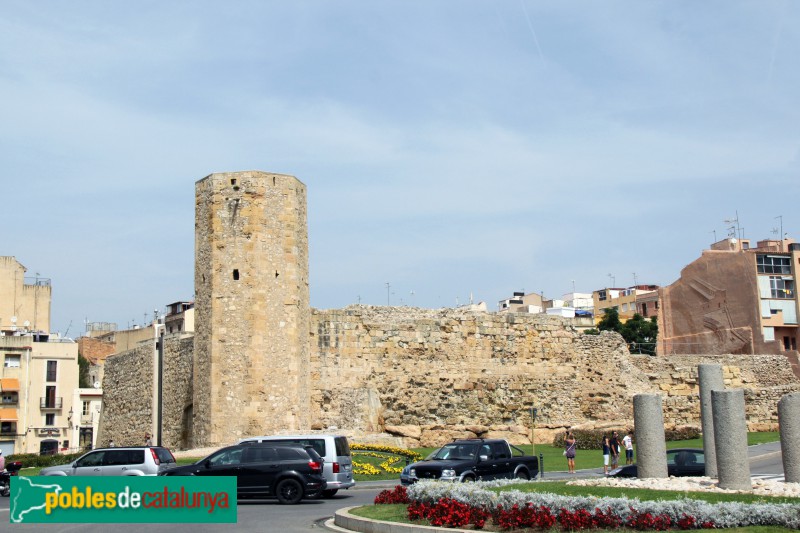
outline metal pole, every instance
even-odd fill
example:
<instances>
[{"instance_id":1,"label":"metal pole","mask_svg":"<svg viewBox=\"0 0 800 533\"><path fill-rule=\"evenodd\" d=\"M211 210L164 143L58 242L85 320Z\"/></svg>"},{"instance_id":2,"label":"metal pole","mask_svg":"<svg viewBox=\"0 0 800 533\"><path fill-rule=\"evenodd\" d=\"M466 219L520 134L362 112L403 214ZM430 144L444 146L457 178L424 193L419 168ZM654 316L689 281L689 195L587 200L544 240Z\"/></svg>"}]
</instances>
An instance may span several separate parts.
<instances>
[{"instance_id":1,"label":"metal pole","mask_svg":"<svg viewBox=\"0 0 800 533\"><path fill-rule=\"evenodd\" d=\"M157 426L156 444L161 447L162 443L163 413L163 368L164 346L164 329L161 327L160 332L158 346L158 388L157 395L158 393Z\"/></svg>"}]
</instances>

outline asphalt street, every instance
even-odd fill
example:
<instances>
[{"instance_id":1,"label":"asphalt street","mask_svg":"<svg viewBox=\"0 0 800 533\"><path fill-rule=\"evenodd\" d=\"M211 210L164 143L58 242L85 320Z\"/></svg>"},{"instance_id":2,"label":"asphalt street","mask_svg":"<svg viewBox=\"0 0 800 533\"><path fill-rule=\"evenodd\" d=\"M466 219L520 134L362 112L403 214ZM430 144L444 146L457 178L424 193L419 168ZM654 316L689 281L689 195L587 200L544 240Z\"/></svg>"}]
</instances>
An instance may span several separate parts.
<instances>
[{"instance_id":1,"label":"asphalt street","mask_svg":"<svg viewBox=\"0 0 800 533\"><path fill-rule=\"evenodd\" d=\"M120 524L54 524L50 525L34 524L9 524L9 531L84 532L107 532L113 527L113 531L122 533L128 531L160 533L194 533L217 532L221 530L240 532L282 532L295 533L312 531L325 532L324 521L332 516L338 508L371 504L379 491L397 485L394 481L360 482L355 489L341 491L333 499L304 501L297 505L285 506L273 500L261 500L238 502L238 520L236 524ZM779 442L749 447L751 474L755 477L768 477L783 480L783 472ZM545 472L544 480L570 479L602 476L602 468L578 471L577 475L570 475L565 471ZM6 524L9 520L9 498L0 497L0 523Z\"/></svg>"}]
</instances>

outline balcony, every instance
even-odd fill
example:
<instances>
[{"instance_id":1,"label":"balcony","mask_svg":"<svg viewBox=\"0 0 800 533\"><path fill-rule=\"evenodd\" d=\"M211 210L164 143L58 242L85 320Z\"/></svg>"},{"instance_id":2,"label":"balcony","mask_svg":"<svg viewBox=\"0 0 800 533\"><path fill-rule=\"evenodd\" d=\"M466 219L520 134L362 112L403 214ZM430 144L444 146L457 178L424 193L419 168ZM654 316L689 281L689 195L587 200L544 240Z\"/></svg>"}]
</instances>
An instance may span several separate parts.
<instances>
[{"instance_id":1,"label":"balcony","mask_svg":"<svg viewBox=\"0 0 800 533\"><path fill-rule=\"evenodd\" d=\"M62 397L40 397L40 409L62 409L63 399Z\"/></svg>"},{"instance_id":2,"label":"balcony","mask_svg":"<svg viewBox=\"0 0 800 533\"><path fill-rule=\"evenodd\" d=\"M80 425L83 426L89 426L93 424L93 417L91 414L87 415L82 414L80 417Z\"/></svg>"}]
</instances>

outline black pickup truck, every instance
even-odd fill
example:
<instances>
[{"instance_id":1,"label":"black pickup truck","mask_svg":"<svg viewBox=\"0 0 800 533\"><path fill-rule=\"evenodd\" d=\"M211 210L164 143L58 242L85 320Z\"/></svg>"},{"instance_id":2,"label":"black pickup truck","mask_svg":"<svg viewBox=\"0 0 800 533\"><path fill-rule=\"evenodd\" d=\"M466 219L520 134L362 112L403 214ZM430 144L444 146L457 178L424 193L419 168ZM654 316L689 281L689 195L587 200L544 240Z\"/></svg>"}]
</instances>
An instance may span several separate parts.
<instances>
[{"instance_id":1,"label":"black pickup truck","mask_svg":"<svg viewBox=\"0 0 800 533\"><path fill-rule=\"evenodd\" d=\"M539 471L538 459L534 456L528 456L518 448L501 439L466 439L454 441L443 446L430 458L407 466L401 476L401 484L408 485L422 479L434 479L452 481L469 481L518 478L524 480L535 478Z\"/></svg>"}]
</instances>

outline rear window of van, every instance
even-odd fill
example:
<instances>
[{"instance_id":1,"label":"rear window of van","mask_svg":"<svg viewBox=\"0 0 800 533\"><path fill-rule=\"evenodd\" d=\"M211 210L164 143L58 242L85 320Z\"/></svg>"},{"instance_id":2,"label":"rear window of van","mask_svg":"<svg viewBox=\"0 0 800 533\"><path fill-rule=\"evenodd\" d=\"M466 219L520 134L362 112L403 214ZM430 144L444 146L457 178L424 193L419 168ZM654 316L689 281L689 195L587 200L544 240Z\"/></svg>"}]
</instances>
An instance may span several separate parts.
<instances>
[{"instance_id":1,"label":"rear window of van","mask_svg":"<svg viewBox=\"0 0 800 533\"><path fill-rule=\"evenodd\" d=\"M336 455L339 456L349 456L351 455L348 442L346 437L335 437Z\"/></svg>"}]
</instances>

